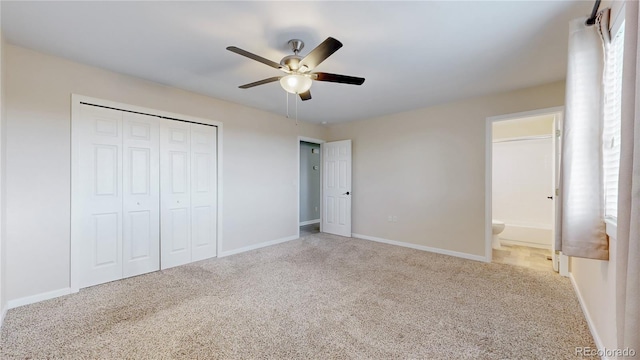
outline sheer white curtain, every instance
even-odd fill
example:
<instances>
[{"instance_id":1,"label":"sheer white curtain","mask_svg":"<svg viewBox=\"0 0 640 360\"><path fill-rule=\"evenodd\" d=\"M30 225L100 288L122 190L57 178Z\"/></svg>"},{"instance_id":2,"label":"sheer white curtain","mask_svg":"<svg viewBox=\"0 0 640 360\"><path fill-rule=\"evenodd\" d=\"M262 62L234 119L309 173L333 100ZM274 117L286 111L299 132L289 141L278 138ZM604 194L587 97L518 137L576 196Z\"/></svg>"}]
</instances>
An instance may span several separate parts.
<instances>
[{"instance_id":1,"label":"sheer white curtain","mask_svg":"<svg viewBox=\"0 0 640 360\"><path fill-rule=\"evenodd\" d=\"M585 26L585 18L576 19L570 22L568 65L566 85L566 98L561 170L561 195L562 201L560 234L556 239L556 249L562 251L564 255L605 260L609 258L608 241L605 232L602 157L602 114L604 50L599 27L603 26L608 34L608 26L602 23L602 19L608 19L608 12L601 12L598 16L599 22L594 26Z\"/></svg>"},{"instance_id":2,"label":"sheer white curtain","mask_svg":"<svg viewBox=\"0 0 640 360\"><path fill-rule=\"evenodd\" d=\"M640 55L638 46L640 14L639 6L637 1L626 1L624 63L623 67L620 168L618 185L619 195L617 223L618 230L617 235L616 267L617 289L616 300L618 348L634 348L640 358L640 103L639 99L640 93Z\"/></svg>"}]
</instances>

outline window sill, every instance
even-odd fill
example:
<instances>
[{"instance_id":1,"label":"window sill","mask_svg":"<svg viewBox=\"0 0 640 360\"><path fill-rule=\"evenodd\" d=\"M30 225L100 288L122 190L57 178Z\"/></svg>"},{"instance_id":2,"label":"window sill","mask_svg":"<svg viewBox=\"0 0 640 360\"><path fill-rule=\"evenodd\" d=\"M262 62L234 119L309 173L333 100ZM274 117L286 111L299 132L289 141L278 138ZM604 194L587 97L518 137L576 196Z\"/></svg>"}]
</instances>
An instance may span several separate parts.
<instances>
[{"instance_id":1,"label":"window sill","mask_svg":"<svg viewBox=\"0 0 640 360\"><path fill-rule=\"evenodd\" d=\"M611 218L605 218L606 230L606 234L611 238L616 239L617 237L617 219Z\"/></svg>"}]
</instances>

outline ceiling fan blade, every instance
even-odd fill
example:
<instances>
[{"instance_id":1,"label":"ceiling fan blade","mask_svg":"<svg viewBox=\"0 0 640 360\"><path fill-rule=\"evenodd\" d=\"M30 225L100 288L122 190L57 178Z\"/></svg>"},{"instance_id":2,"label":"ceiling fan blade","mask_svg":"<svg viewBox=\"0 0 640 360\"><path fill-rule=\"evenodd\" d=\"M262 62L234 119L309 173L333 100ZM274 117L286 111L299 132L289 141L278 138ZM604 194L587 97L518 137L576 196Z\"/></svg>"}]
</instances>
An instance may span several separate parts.
<instances>
[{"instance_id":1,"label":"ceiling fan blade","mask_svg":"<svg viewBox=\"0 0 640 360\"><path fill-rule=\"evenodd\" d=\"M280 80L281 77L273 77L269 78L239 86L239 88L243 89L247 89L256 86L261 85Z\"/></svg>"},{"instance_id":2,"label":"ceiling fan blade","mask_svg":"<svg viewBox=\"0 0 640 360\"><path fill-rule=\"evenodd\" d=\"M312 79L319 81L323 81L341 83L355 85L359 85L363 84L365 80L364 78L336 74L328 73L318 72L316 73L312 73Z\"/></svg>"},{"instance_id":3,"label":"ceiling fan blade","mask_svg":"<svg viewBox=\"0 0 640 360\"><path fill-rule=\"evenodd\" d=\"M286 69L285 66L267 59L234 46L230 46L226 48L226 49L237 54L241 55L254 60L262 63L277 69Z\"/></svg>"},{"instance_id":4,"label":"ceiling fan blade","mask_svg":"<svg viewBox=\"0 0 640 360\"><path fill-rule=\"evenodd\" d=\"M310 71L317 66L344 45L341 42L331 37L329 37L315 48L305 57L299 62L299 67L306 66Z\"/></svg>"},{"instance_id":5,"label":"ceiling fan blade","mask_svg":"<svg viewBox=\"0 0 640 360\"><path fill-rule=\"evenodd\" d=\"M310 90L305 91L307 92L301 93L299 95L302 101L304 101L312 99L312 97L310 91Z\"/></svg>"}]
</instances>

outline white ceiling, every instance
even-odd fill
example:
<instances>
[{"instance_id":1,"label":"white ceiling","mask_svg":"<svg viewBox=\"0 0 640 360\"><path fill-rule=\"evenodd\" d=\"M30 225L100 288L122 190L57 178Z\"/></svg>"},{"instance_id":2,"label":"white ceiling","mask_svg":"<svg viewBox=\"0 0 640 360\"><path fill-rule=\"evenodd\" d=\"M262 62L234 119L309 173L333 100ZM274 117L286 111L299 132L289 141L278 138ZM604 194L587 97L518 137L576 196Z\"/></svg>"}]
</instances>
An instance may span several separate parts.
<instances>
[{"instance_id":1,"label":"white ceiling","mask_svg":"<svg viewBox=\"0 0 640 360\"><path fill-rule=\"evenodd\" d=\"M281 114L286 112L285 93L277 82L245 90L238 89L239 85L278 75L280 71L225 50L227 46L234 45L277 62L284 56L291 54L286 43L290 38L301 38L305 43L303 56L330 35L345 45L315 70L364 77L367 81L361 86L314 82L311 91L314 99L299 104L299 118L304 121L333 123L379 116L475 96L511 90L555 81L565 78L568 29L568 20L590 13L593 1L512 1L341 2L24 2L1 2L2 30L7 40L11 43L99 67Z\"/></svg>"}]
</instances>

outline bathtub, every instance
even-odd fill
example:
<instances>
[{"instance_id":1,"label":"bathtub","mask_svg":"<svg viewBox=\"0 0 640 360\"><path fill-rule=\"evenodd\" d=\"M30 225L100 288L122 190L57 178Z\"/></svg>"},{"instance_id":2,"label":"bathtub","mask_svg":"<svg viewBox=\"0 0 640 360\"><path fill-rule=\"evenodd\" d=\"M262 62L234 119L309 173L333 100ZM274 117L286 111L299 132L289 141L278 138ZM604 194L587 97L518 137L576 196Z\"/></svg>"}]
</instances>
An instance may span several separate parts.
<instances>
[{"instance_id":1,"label":"bathtub","mask_svg":"<svg viewBox=\"0 0 640 360\"><path fill-rule=\"evenodd\" d=\"M524 224L516 224L505 222L505 229L499 236L501 243L505 245L512 245L525 246L537 248L542 248L551 250L552 238L552 229L549 227L545 227L538 225Z\"/></svg>"}]
</instances>

